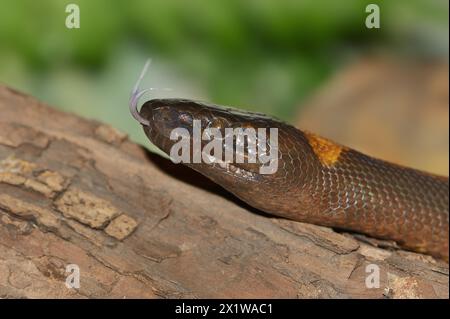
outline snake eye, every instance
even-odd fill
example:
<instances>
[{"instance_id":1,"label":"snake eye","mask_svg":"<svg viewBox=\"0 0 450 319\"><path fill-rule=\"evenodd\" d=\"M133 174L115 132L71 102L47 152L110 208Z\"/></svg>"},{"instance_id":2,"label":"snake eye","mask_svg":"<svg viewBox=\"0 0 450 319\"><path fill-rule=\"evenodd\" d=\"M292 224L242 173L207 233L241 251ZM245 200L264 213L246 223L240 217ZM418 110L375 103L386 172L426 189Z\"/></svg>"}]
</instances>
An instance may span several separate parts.
<instances>
[{"instance_id":1,"label":"snake eye","mask_svg":"<svg viewBox=\"0 0 450 319\"><path fill-rule=\"evenodd\" d=\"M226 123L226 121L222 118L218 118L216 117L209 121L208 127L211 128L223 129L225 127Z\"/></svg>"}]
</instances>

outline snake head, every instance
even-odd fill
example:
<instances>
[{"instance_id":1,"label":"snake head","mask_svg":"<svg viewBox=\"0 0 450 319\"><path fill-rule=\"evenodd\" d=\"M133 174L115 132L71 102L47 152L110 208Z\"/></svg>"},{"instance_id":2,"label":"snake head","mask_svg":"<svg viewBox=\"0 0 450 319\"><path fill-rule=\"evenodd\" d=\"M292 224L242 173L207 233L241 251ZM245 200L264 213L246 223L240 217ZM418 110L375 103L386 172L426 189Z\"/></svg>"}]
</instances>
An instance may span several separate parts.
<instances>
[{"instance_id":1,"label":"snake head","mask_svg":"<svg viewBox=\"0 0 450 319\"><path fill-rule=\"evenodd\" d=\"M275 122L265 115L241 111L231 108L202 103L190 100L176 99L154 99L144 103L139 115L147 121L149 125L144 125L144 129L149 139L176 162L182 150L190 156L184 158L183 163L201 172L210 171L218 171L220 175L228 176L233 179L241 179L249 181L256 180L260 181L266 175L277 174L279 155L278 148L278 127L269 127L268 125ZM190 146L182 149L178 147L183 140Z\"/></svg>"},{"instance_id":2,"label":"snake head","mask_svg":"<svg viewBox=\"0 0 450 319\"><path fill-rule=\"evenodd\" d=\"M137 105L140 97L146 92L153 89L140 90L140 83L145 75L150 63L150 59L145 65L131 93L129 106L131 114L138 122L142 124L149 139L176 163L181 162L203 173L209 172L214 173L218 172L223 178L241 179L249 181L261 179L264 175L277 173L278 167L278 127L268 127L268 123L274 123L272 119L262 114L242 111L236 109L181 99L154 99L145 103L139 112ZM181 144L188 146L180 148L182 152L181 161L178 148Z\"/></svg>"},{"instance_id":3,"label":"snake head","mask_svg":"<svg viewBox=\"0 0 450 319\"><path fill-rule=\"evenodd\" d=\"M309 153L298 153L299 145L305 139L298 130L287 124L259 113L253 113L189 100L177 99L153 99L143 104L139 116L148 121L148 125L143 125L144 131L151 142L171 157L172 161L179 163L180 153L189 154L185 161L180 162L199 172L253 206L260 209L276 211L279 207L280 199L285 197L293 188L301 186L303 174L298 168L305 168L312 162L309 158L301 165L302 156ZM244 132L265 132L265 139L256 133L256 141L252 137L226 134L237 130ZM218 143L222 153L221 157L213 156L212 161L207 164L208 154L218 155L209 148L212 141ZM226 153L230 148L233 150L231 159L226 157ZM195 138L195 131L201 131L200 140ZM186 148L180 147L182 141L186 142ZM256 143L256 148L252 147L252 143ZM280 204L284 205L285 201Z\"/></svg>"}]
</instances>

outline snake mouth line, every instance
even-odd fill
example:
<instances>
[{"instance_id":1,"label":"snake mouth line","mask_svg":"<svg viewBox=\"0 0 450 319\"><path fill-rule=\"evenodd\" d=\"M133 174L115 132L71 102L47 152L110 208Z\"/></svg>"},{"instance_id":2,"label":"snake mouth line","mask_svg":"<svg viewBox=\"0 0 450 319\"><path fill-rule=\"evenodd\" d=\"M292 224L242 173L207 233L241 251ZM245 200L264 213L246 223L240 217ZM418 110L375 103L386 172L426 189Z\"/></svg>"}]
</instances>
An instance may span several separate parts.
<instances>
[{"instance_id":1,"label":"snake mouth line","mask_svg":"<svg viewBox=\"0 0 450 319\"><path fill-rule=\"evenodd\" d=\"M217 168L226 173L230 175L244 177L248 179L252 179L256 178L257 174L253 172L237 166L235 165L231 162L220 159L212 155L207 155L208 159L211 162L206 164L208 165L212 165L212 167Z\"/></svg>"}]
</instances>

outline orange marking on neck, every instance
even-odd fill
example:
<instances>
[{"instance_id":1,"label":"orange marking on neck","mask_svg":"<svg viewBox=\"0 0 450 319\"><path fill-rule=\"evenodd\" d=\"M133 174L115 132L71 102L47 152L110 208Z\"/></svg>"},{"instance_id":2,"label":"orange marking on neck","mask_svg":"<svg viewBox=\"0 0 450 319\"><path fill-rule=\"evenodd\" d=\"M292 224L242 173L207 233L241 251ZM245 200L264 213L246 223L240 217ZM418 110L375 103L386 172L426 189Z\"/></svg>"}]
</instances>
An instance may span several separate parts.
<instances>
[{"instance_id":1,"label":"orange marking on neck","mask_svg":"<svg viewBox=\"0 0 450 319\"><path fill-rule=\"evenodd\" d=\"M330 166L337 162L342 151L346 149L345 147L325 138L319 136L309 132L304 132L307 139L315 154L324 166L325 165Z\"/></svg>"}]
</instances>

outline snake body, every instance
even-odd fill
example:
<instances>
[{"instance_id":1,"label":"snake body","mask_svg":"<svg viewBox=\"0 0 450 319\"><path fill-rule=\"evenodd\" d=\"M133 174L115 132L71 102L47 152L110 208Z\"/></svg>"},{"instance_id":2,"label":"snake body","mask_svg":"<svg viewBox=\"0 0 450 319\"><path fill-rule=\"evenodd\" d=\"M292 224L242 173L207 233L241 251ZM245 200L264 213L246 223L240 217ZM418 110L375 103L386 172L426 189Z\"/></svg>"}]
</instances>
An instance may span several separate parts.
<instances>
[{"instance_id":1,"label":"snake body","mask_svg":"<svg viewBox=\"0 0 450 319\"><path fill-rule=\"evenodd\" d=\"M449 251L449 177L442 177L377 159L308 132L302 131L286 123L264 115L182 99L152 99L144 104L136 117L142 123L146 134L152 143L168 154L176 141L170 139L171 129L182 127L191 132L193 119L201 120L202 128L215 127L222 131L226 127L278 128L278 170L273 174L260 174L258 169L261 163L230 163L226 165L199 163L185 164L206 176L250 205L265 212L298 221L362 233L376 238L392 240L402 247L417 252L429 254L448 261Z\"/></svg>"}]
</instances>

